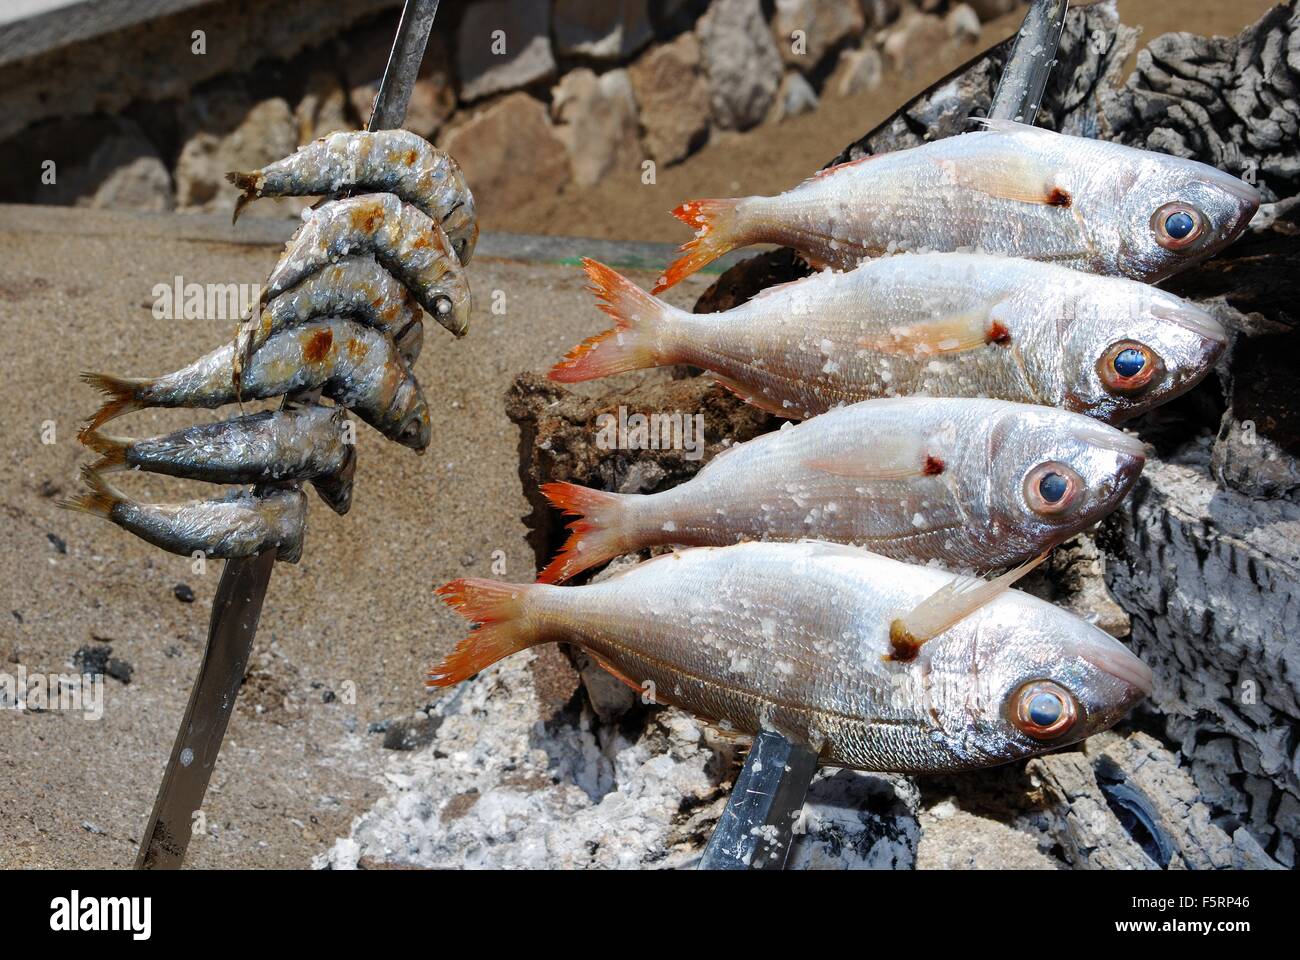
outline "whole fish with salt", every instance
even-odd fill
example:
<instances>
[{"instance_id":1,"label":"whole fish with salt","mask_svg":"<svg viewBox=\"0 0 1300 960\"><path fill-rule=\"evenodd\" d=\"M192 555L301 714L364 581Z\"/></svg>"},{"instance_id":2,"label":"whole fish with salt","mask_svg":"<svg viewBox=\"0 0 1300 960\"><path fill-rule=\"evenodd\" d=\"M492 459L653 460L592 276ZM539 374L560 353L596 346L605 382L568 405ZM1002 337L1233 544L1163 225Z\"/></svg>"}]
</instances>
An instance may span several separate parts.
<instances>
[{"instance_id":1,"label":"whole fish with salt","mask_svg":"<svg viewBox=\"0 0 1300 960\"><path fill-rule=\"evenodd\" d=\"M350 506L351 480L355 470L354 430L343 408L308 405L245 415L228 420L190 426L162 436L141 439L105 435L93 430L82 434L82 442L102 456L90 468L100 474L123 470L139 470L214 483L233 484L272 484L295 480L314 482L323 499L337 512L345 514Z\"/></svg>"},{"instance_id":2,"label":"whole fish with salt","mask_svg":"<svg viewBox=\"0 0 1300 960\"><path fill-rule=\"evenodd\" d=\"M431 420L422 389L388 336L379 330L342 319L327 319L284 330L267 341L243 372L240 394L236 392L230 373L236 346L232 341L177 371L157 378L122 378L87 372L81 377L109 398L87 424L88 432L125 413L149 407L217 407L243 399L263 399L316 388L390 438L421 452L431 439Z\"/></svg>"},{"instance_id":3,"label":"whole fish with salt","mask_svg":"<svg viewBox=\"0 0 1300 960\"><path fill-rule=\"evenodd\" d=\"M868 261L845 273L825 272L769 289L729 311L698 315L669 306L598 262L583 262L602 310L615 318L616 328L584 341L549 372L553 381L576 382L641 368L682 363L703 367L750 402L779 415L801 419L865 399L895 395L993 398L1061 407L1109 422L1121 421L1177 396L1205 377L1226 345L1226 331L1208 312L1167 292L1128 279L1097 276L1035 261L974 254L906 254Z\"/></svg>"},{"instance_id":4,"label":"whole fish with salt","mask_svg":"<svg viewBox=\"0 0 1300 960\"><path fill-rule=\"evenodd\" d=\"M302 551L307 498L300 489L276 489L262 496L240 490L218 498L175 504L140 503L119 492L92 469L83 467L82 478L90 490L59 503L64 508L100 516L156 546L173 553L189 556L201 550L210 560L252 556L267 550L276 550L277 559L296 563Z\"/></svg>"},{"instance_id":5,"label":"whole fish with salt","mask_svg":"<svg viewBox=\"0 0 1300 960\"><path fill-rule=\"evenodd\" d=\"M470 289L461 265L442 229L424 213L391 194L374 193L334 201L314 211L305 212L308 218L291 238L266 283L262 296L263 306L341 258L369 254L406 286L425 310L458 337L467 331L471 306Z\"/></svg>"},{"instance_id":6,"label":"whole fish with salt","mask_svg":"<svg viewBox=\"0 0 1300 960\"><path fill-rule=\"evenodd\" d=\"M1081 270L1153 283L1221 250L1243 232L1260 204L1260 194L1246 182L1203 163L1108 142L1057 133L1008 120L984 120L987 129L836 165L777 196L690 201L672 212L697 232L683 247L684 254L666 270L654 292L669 287L730 250L756 243L774 243L793 248L815 265L849 270L863 259L903 251L974 251L1043 260Z\"/></svg>"},{"instance_id":7,"label":"whole fish with salt","mask_svg":"<svg viewBox=\"0 0 1300 960\"><path fill-rule=\"evenodd\" d=\"M479 234L473 197L456 160L416 134L402 128L385 130L336 132L301 147L293 154L253 172L228 172L227 179L243 191L233 213L236 220L246 205L257 198L325 195L335 197L344 192L359 191L390 193L415 206L444 229L461 264L469 264Z\"/></svg>"},{"instance_id":8,"label":"whole fish with salt","mask_svg":"<svg viewBox=\"0 0 1300 960\"><path fill-rule=\"evenodd\" d=\"M238 336L236 377L253 355L269 338L285 329L322 317L346 317L357 320L396 337L421 320L423 312L417 300L394 276L380 266L372 255L351 258L326 266L277 296L267 304L258 317L242 324Z\"/></svg>"},{"instance_id":9,"label":"whole fish with salt","mask_svg":"<svg viewBox=\"0 0 1300 960\"><path fill-rule=\"evenodd\" d=\"M1145 463L1144 445L1134 437L1085 416L1053 408L984 399L900 398L864 401L761 436L722 452L687 482L656 494L616 494L565 483L544 484L542 491L555 506L580 516L562 550L538 580L556 582L620 555L655 545L723 545L749 539L792 541L807 538L852 543L899 560L982 570L1022 563L1098 521L1114 509L1133 484Z\"/></svg>"},{"instance_id":10,"label":"whole fish with salt","mask_svg":"<svg viewBox=\"0 0 1300 960\"><path fill-rule=\"evenodd\" d=\"M577 643L613 674L648 695L742 734L771 730L815 750L825 765L915 773L965 770L1003 763L1073 743L1115 723L1152 688L1152 672L1117 640L1061 608L1007 587L1020 570L989 583L903 563L845 546L809 541L694 548L654 559L599 583L574 587L459 579L437 593L479 627L429 673L428 683L442 687L470 677L506 655L549 641Z\"/></svg>"}]
</instances>

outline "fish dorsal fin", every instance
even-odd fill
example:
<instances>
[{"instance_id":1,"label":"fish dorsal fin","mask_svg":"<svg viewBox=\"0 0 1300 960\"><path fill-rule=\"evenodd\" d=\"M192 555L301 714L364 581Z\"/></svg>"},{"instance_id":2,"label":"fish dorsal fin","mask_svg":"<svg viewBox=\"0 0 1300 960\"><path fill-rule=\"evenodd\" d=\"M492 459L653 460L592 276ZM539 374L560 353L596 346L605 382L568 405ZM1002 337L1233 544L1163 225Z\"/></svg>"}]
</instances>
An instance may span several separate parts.
<instances>
[{"instance_id":1,"label":"fish dorsal fin","mask_svg":"<svg viewBox=\"0 0 1300 960\"><path fill-rule=\"evenodd\" d=\"M858 158L830 166L818 171L801 182L798 186L815 183L834 174L843 172L848 169L864 165L879 158L883 154L869 154Z\"/></svg>"},{"instance_id":2,"label":"fish dorsal fin","mask_svg":"<svg viewBox=\"0 0 1300 960\"><path fill-rule=\"evenodd\" d=\"M1010 341L1010 329L998 319L1000 303L988 309L983 308L892 327L878 334L872 334L859 340L859 345L878 353L917 357L923 357L968 351L994 344L1003 345Z\"/></svg>"},{"instance_id":3,"label":"fish dorsal fin","mask_svg":"<svg viewBox=\"0 0 1300 960\"><path fill-rule=\"evenodd\" d=\"M1039 565L1048 556L1049 550L992 580L960 575L956 575L945 585L923 600L913 609L890 623L890 652L885 659L904 662L914 659L921 646L1006 591L1015 583Z\"/></svg>"}]
</instances>

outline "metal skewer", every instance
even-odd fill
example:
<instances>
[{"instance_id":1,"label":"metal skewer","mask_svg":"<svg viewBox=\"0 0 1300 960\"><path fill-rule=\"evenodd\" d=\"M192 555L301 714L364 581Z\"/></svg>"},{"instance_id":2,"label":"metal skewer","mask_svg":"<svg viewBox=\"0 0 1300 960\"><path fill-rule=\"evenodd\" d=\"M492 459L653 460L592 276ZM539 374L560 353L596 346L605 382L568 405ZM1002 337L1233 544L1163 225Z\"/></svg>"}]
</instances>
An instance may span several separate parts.
<instances>
[{"instance_id":1,"label":"metal skewer","mask_svg":"<svg viewBox=\"0 0 1300 960\"><path fill-rule=\"evenodd\" d=\"M191 838L194 815L200 810L252 650L261 610L275 561L274 549L252 557L227 560L213 600L207 645L136 860L136 869L179 869ZM440 0L406 0L386 68L367 127L371 131L400 127L403 122ZM316 401L319 390L284 398L283 405Z\"/></svg>"},{"instance_id":2,"label":"metal skewer","mask_svg":"<svg viewBox=\"0 0 1300 960\"><path fill-rule=\"evenodd\" d=\"M783 868L792 842L792 826L802 807L817 766L817 754L805 745L793 743L779 734L765 731L756 736L720 819L698 865L699 869L734 870ZM1069 0L1034 0L1013 44L990 109L989 117L1014 120L1032 125L1038 113L1046 83L1056 59Z\"/></svg>"}]
</instances>

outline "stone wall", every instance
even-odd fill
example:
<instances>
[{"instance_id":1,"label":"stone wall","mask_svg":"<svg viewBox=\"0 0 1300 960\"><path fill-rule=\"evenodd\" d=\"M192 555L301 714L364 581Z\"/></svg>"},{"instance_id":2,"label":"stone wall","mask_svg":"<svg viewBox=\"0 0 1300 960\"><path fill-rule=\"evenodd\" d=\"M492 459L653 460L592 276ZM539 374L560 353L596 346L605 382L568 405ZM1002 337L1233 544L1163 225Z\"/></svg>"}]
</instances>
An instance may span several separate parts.
<instances>
[{"instance_id":1,"label":"stone wall","mask_svg":"<svg viewBox=\"0 0 1300 960\"><path fill-rule=\"evenodd\" d=\"M483 216L511 208L533 192L594 184L615 167L629 163L677 164L722 131L742 130L814 109L822 96L846 96L876 87L886 69L908 71L943 48L970 45L984 20L1012 10L1020 0L690 0L444 0L408 116L407 127L449 149L470 172ZM227 170L255 168L332 129L359 129L369 112L396 29L397 0L281 0L220 0L0 65L6 110L0 121L0 202L32 202L159 210L225 210L235 201L222 178ZM260 215L295 214L301 203L264 207Z\"/></svg>"}]
</instances>

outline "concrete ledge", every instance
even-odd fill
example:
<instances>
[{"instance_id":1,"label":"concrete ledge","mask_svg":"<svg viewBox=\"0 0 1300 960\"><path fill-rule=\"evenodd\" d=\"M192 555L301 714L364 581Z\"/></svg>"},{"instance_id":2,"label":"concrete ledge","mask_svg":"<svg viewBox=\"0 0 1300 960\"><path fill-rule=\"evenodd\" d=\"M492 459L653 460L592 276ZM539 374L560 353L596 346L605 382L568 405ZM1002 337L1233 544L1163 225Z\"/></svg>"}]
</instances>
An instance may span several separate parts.
<instances>
[{"instance_id":1,"label":"concrete ledge","mask_svg":"<svg viewBox=\"0 0 1300 960\"><path fill-rule=\"evenodd\" d=\"M151 19L213 2L213 0L9 0L0 9L0 66L45 53L60 47L126 28Z\"/></svg>"}]
</instances>

